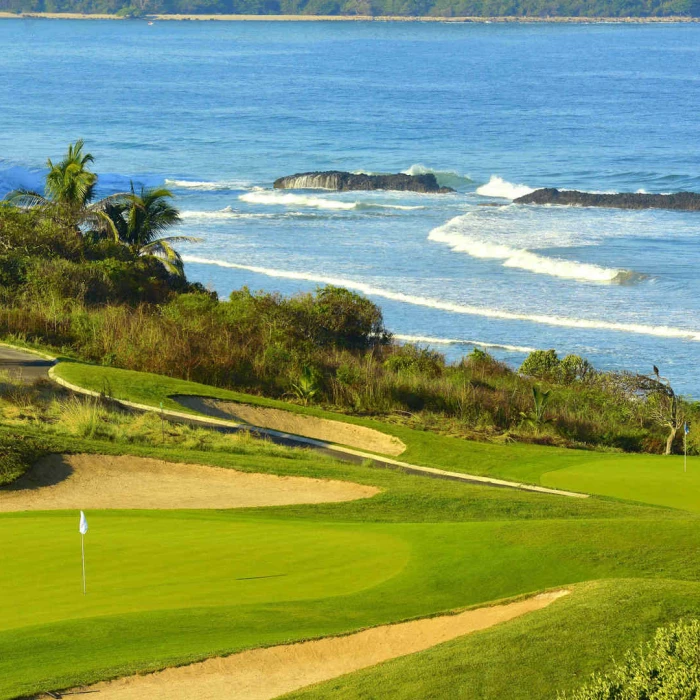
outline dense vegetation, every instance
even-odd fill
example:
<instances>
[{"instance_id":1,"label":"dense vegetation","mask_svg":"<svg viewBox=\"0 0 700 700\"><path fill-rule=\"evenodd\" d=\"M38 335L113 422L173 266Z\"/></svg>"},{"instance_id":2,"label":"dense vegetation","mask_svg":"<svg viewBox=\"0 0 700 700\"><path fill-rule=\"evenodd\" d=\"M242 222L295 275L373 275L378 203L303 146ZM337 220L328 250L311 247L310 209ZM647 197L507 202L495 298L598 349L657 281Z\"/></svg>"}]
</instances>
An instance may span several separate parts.
<instances>
[{"instance_id":1,"label":"dense vegetation","mask_svg":"<svg viewBox=\"0 0 700 700\"><path fill-rule=\"evenodd\" d=\"M658 630L653 640L640 646L636 652L628 652L623 662L619 663L607 674L594 676L584 688L573 693L560 695L560 700L625 700L629 698L644 698L648 700L664 700L668 698L697 698L700 694L700 620L678 622Z\"/></svg>"},{"instance_id":2,"label":"dense vegetation","mask_svg":"<svg viewBox=\"0 0 700 700\"><path fill-rule=\"evenodd\" d=\"M666 452L681 449L683 423L693 418L699 408L680 399L662 377L597 372L579 356L560 358L552 351L533 352L518 373L478 349L453 366L440 353L410 345L396 346L384 326L380 308L367 299L344 289L330 286L288 298L275 294L235 290L225 304L215 294L186 281L180 258L170 243L189 239L163 235L180 220L166 189L117 194L96 202L94 195L97 178L88 168L91 160L78 143L58 165L50 162L45 193L14 192L0 209L0 334L53 347L103 365L156 373L307 404L314 403L350 413L381 416L413 426L465 437L511 439L563 445L599 445L629 451ZM690 454L698 450L691 433Z\"/></svg>"},{"instance_id":3,"label":"dense vegetation","mask_svg":"<svg viewBox=\"0 0 700 700\"><path fill-rule=\"evenodd\" d=\"M272 15L279 14L391 16L480 17L637 17L700 16L700 2L696 0L0 0L0 10L16 12L66 12L107 13L135 17L151 14L248 14Z\"/></svg>"}]
</instances>

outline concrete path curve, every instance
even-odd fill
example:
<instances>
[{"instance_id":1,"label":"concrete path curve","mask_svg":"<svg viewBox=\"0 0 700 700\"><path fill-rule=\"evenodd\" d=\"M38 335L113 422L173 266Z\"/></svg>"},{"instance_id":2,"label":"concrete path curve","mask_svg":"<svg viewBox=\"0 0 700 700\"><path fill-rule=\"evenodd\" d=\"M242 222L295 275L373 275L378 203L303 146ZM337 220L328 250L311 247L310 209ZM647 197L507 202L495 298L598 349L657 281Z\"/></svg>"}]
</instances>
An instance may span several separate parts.
<instances>
[{"instance_id":1,"label":"concrete path curve","mask_svg":"<svg viewBox=\"0 0 700 700\"><path fill-rule=\"evenodd\" d=\"M13 378L17 378L26 383L32 383L37 380L43 378L48 378L48 371L55 364L55 360L49 358L40 354L18 349L11 346L0 344L0 372L8 372Z\"/></svg>"},{"instance_id":2,"label":"concrete path curve","mask_svg":"<svg viewBox=\"0 0 700 700\"><path fill-rule=\"evenodd\" d=\"M376 467L400 470L406 473L461 482L576 498L589 498L588 494L579 493L506 480L416 465L318 440L202 415L198 415L166 409L162 411L156 407L123 400L113 399L116 403L130 410L161 413L168 421L200 426L223 432L235 432L246 431L268 439L277 444L311 449L339 460L357 464L369 461ZM96 397L101 394L65 381L54 373L55 359L26 350L0 344L0 370L4 359L9 370L19 372L24 381L47 378L75 393Z\"/></svg>"}]
</instances>

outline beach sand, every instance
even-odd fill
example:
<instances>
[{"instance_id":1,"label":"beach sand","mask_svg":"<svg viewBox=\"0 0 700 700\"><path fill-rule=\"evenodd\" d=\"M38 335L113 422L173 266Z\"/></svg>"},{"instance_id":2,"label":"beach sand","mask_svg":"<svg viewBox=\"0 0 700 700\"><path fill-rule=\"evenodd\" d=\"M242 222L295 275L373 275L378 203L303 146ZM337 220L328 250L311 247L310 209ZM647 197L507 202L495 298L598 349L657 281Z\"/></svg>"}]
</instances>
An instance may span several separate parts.
<instances>
[{"instance_id":1,"label":"beach sand","mask_svg":"<svg viewBox=\"0 0 700 700\"><path fill-rule=\"evenodd\" d=\"M516 16L484 17L386 16L341 15L249 15L237 14L233 15L219 14L158 14L137 18L142 21L275 21L300 22L330 21L421 22L466 23L524 23L528 24L551 23L593 24L604 23L652 24L661 23L691 23L700 22L700 18L680 16L656 17L523 17ZM51 19L122 20L126 18L113 14L59 13L41 12L14 13L10 12L0 12L0 19Z\"/></svg>"}]
</instances>

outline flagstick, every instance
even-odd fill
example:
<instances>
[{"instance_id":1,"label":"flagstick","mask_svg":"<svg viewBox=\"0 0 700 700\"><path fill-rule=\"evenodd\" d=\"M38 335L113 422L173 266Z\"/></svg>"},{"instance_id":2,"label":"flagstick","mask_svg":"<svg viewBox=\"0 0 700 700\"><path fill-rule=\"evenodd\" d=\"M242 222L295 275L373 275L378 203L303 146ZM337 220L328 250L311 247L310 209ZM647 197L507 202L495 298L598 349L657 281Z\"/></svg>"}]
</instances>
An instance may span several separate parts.
<instances>
[{"instance_id":1,"label":"flagstick","mask_svg":"<svg viewBox=\"0 0 700 700\"><path fill-rule=\"evenodd\" d=\"M84 539L84 534L81 533L81 540L82 562L83 588L83 595L87 594L86 593L86 586L85 563Z\"/></svg>"},{"instance_id":2,"label":"flagstick","mask_svg":"<svg viewBox=\"0 0 700 700\"><path fill-rule=\"evenodd\" d=\"M687 472L687 432L685 432L685 427L684 429L684 472Z\"/></svg>"}]
</instances>

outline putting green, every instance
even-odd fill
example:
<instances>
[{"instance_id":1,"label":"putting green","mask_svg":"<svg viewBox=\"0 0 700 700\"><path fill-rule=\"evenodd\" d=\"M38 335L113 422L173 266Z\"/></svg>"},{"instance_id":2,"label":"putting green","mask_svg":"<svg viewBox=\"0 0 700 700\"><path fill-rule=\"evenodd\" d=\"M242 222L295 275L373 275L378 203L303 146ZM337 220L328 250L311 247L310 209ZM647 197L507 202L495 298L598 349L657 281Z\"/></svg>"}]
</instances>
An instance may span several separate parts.
<instances>
[{"instance_id":1,"label":"putting green","mask_svg":"<svg viewBox=\"0 0 700 700\"><path fill-rule=\"evenodd\" d=\"M378 585L401 570L409 558L409 547L403 539L375 531L368 537L367 526L286 521L241 522L233 518L210 518L205 515L157 517L130 512L102 512L88 513L90 530L86 536L88 596L81 595L81 555L77 513L3 516L0 520L0 630L78 618L167 609L254 604L343 596Z\"/></svg>"},{"instance_id":2,"label":"putting green","mask_svg":"<svg viewBox=\"0 0 700 700\"><path fill-rule=\"evenodd\" d=\"M544 473L540 479L542 485L578 491L676 508L700 513L700 458L688 458L688 471L684 472L683 457L675 456L664 457L651 455L616 455L608 458L597 457L595 460Z\"/></svg>"}]
</instances>

